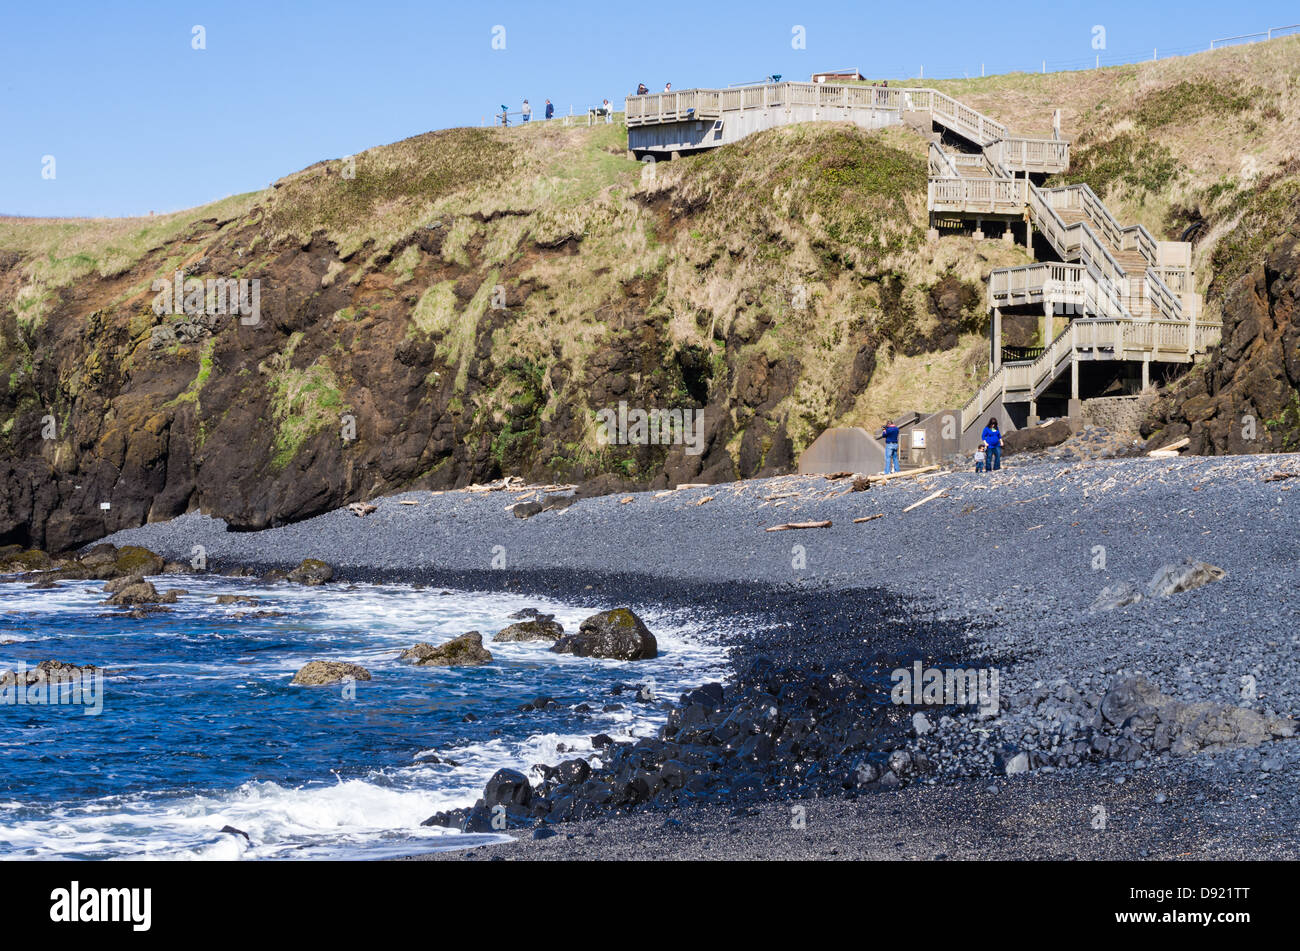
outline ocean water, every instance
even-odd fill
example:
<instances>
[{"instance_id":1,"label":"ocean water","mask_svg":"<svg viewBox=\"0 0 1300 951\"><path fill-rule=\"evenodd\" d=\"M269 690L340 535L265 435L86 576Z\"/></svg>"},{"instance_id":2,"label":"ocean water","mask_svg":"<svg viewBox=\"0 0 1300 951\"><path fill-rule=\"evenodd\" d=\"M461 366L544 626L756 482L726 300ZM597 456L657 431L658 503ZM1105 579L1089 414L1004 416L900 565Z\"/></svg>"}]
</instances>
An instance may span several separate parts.
<instances>
[{"instance_id":1,"label":"ocean water","mask_svg":"<svg viewBox=\"0 0 1300 951\"><path fill-rule=\"evenodd\" d=\"M548 642L490 643L490 637L524 606L555 614L568 631L593 612L533 597L386 586L264 587L234 579L180 576L153 580L160 591L175 586L189 591L169 613L138 619L104 616L102 582L65 582L47 591L0 584L0 671L49 659L106 667L100 714L88 715L88 705L0 705L0 858L167 859L381 858L493 841L418 824L437 810L472 804L495 768L557 762L576 754L556 752L560 743L590 752L589 736L603 732L620 739L649 735L664 721L661 711L610 692L614 685L653 682L661 698L726 675L726 657L714 631L680 616L643 614L660 645L659 659L626 663L551 654ZM422 668L398 662L397 652L419 641L438 643L469 630L480 630L495 662L477 668ZM358 662L373 674L349 696L342 686L290 686L295 671L312 659ZM518 707L542 694L556 699L559 710L520 712ZM217 593L261 597L261 605L216 605ZM234 619L236 611L280 610L282 617ZM247 832L252 840L219 832L226 824ZM584 701L596 712L581 715L571 708ZM621 712L599 712L607 703L623 703ZM427 763L431 754L457 765Z\"/></svg>"}]
</instances>

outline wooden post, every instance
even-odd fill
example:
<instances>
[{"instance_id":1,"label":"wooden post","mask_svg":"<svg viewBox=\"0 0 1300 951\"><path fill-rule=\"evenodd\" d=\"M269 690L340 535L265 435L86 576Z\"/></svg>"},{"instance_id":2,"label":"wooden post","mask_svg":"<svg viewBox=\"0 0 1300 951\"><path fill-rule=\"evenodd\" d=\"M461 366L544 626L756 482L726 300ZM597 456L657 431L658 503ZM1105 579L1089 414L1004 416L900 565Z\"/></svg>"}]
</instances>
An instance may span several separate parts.
<instances>
[{"instance_id":1,"label":"wooden post","mask_svg":"<svg viewBox=\"0 0 1300 951\"><path fill-rule=\"evenodd\" d=\"M1071 357L1071 400L1079 400L1079 365L1077 353L1072 350Z\"/></svg>"},{"instance_id":2,"label":"wooden post","mask_svg":"<svg viewBox=\"0 0 1300 951\"><path fill-rule=\"evenodd\" d=\"M1145 392L1150 388L1150 377L1149 373L1150 361L1150 355L1145 353L1142 363L1142 391Z\"/></svg>"},{"instance_id":3,"label":"wooden post","mask_svg":"<svg viewBox=\"0 0 1300 951\"><path fill-rule=\"evenodd\" d=\"M993 307L991 342L991 369L993 373L997 372L1001 365L1001 312L1000 307Z\"/></svg>"},{"instance_id":4,"label":"wooden post","mask_svg":"<svg viewBox=\"0 0 1300 951\"><path fill-rule=\"evenodd\" d=\"M1053 304L1049 301L1044 301L1044 312L1042 320L1042 332L1043 348L1049 347L1052 338L1051 336L1053 317Z\"/></svg>"}]
</instances>

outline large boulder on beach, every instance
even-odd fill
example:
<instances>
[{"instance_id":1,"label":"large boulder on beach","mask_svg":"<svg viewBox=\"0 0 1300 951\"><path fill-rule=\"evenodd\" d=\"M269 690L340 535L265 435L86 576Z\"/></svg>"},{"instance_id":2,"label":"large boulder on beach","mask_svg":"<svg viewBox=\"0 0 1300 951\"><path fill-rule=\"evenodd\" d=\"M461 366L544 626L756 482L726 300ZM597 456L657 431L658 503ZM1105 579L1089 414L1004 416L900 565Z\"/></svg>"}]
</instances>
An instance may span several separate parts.
<instances>
[{"instance_id":1,"label":"large boulder on beach","mask_svg":"<svg viewBox=\"0 0 1300 951\"><path fill-rule=\"evenodd\" d=\"M629 609L625 607L599 613L586 619L580 624L578 632L562 636L550 650L559 653L568 653L576 656L605 658L623 660L651 659L657 657L657 642L642 620Z\"/></svg>"},{"instance_id":2,"label":"large boulder on beach","mask_svg":"<svg viewBox=\"0 0 1300 951\"><path fill-rule=\"evenodd\" d=\"M305 665L294 677L291 684L313 686L328 685L346 680L367 681L372 679L369 671L358 665L344 662L330 661L312 661Z\"/></svg>"},{"instance_id":3,"label":"large boulder on beach","mask_svg":"<svg viewBox=\"0 0 1300 951\"><path fill-rule=\"evenodd\" d=\"M1162 566L1155 574L1147 586L1148 597L1165 597L1218 581L1225 577L1226 573L1223 569L1205 562L1185 558L1182 562Z\"/></svg>"},{"instance_id":4,"label":"large boulder on beach","mask_svg":"<svg viewBox=\"0 0 1300 951\"><path fill-rule=\"evenodd\" d=\"M1005 455L1012 455L1017 453L1041 451L1058 445L1066 441L1074 432L1069 421L1065 419L1058 419L1048 423L1033 427L1009 431L1002 436L1003 451Z\"/></svg>"},{"instance_id":5,"label":"large boulder on beach","mask_svg":"<svg viewBox=\"0 0 1300 951\"><path fill-rule=\"evenodd\" d=\"M525 775L513 769L504 768L498 770L488 781L484 789L483 803L489 810L497 805L510 806L526 806L530 804L532 793L531 784Z\"/></svg>"},{"instance_id":6,"label":"large boulder on beach","mask_svg":"<svg viewBox=\"0 0 1300 951\"><path fill-rule=\"evenodd\" d=\"M314 586L328 583L333 579L334 571L330 565L320 559L306 558L298 566L287 574L287 580L294 583L310 586Z\"/></svg>"},{"instance_id":7,"label":"large boulder on beach","mask_svg":"<svg viewBox=\"0 0 1300 951\"><path fill-rule=\"evenodd\" d=\"M481 632L472 631L437 646L426 643L418 643L401 654L399 659L413 663L419 666L476 666L490 663L493 659L491 653L483 646Z\"/></svg>"},{"instance_id":8,"label":"large boulder on beach","mask_svg":"<svg viewBox=\"0 0 1300 951\"><path fill-rule=\"evenodd\" d=\"M523 641L546 640L554 641L560 638L564 632L562 625L549 616L539 616L539 617L515 623L497 632L493 637L493 641L504 642L518 642Z\"/></svg>"},{"instance_id":9,"label":"large boulder on beach","mask_svg":"<svg viewBox=\"0 0 1300 951\"><path fill-rule=\"evenodd\" d=\"M1254 747L1271 739L1295 737L1297 724L1289 718L1263 714L1247 708L1209 702L1183 702L1161 693L1157 687L1139 675L1114 679L1101 702L1101 713L1106 723L1129 732L1144 745L1162 752L1193 753L1203 749L1218 749L1243 746Z\"/></svg>"}]
</instances>

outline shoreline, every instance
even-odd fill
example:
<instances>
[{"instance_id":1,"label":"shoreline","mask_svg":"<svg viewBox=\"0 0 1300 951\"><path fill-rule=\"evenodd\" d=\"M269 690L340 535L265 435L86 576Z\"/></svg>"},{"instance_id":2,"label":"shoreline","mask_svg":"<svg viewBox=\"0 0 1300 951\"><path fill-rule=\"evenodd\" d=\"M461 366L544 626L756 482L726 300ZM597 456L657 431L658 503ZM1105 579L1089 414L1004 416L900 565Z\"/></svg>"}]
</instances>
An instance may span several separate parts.
<instances>
[{"instance_id":1,"label":"shoreline","mask_svg":"<svg viewBox=\"0 0 1300 951\"><path fill-rule=\"evenodd\" d=\"M1126 762L1111 751L1076 765L1037 737L1056 729L1063 737L1119 677L1140 674L1178 702L1250 707L1262 716L1293 716L1299 705L1300 639L1290 632L1295 614L1293 532L1300 501L1287 482L1263 483L1263 476L1295 466L1294 455L1031 463L984 476L955 471L850 493L847 480L789 477L695 489L590 499L522 521L504 510L505 493L409 493L374 501L380 508L362 520L342 511L259 533L226 533L212 520L195 515L110 536L110 542L142 544L172 558L204 543L216 567L284 567L310 555L336 565L339 581L381 581L542 594L559 600L680 606L725 617L739 608L772 621L735 637L736 674L747 660L773 651L795 666L861 666L872 650L853 630L874 629L884 652L905 642L908 623L944 632L933 655L968 664L987 658L1004 667L1004 711L995 724L999 740L1027 752L1028 772L1008 776L999 757L985 776L961 774L985 752L952 748L953 770L940 743L937 774L907 777L901 788L833 796L807 786L776 797L679 804L666 816L654 803L603 817L558 823L548 839L412 858L573 857L577 841L582 857L629 857L638 840L668 858L692 857L707 838L713 857L755 857L748 833L770 842L791 820L772 808L814 791L807 813L823 816L829 828L769 857L806 855L841 835L851 857L892 855L884 816L915 808L924 840L953 845L910 857L1043 857L1039 825L1069 803L1079 827L1059 829L1066 854L1087 858L1227 857L1239 855L1213 830L1247 805L1265 842L1248 857L1296 857L1300 798L1277 781L1300 766L1294 738L1179 755L1145 749ZM1123 579L1141 584L1160 566L1183 557L1207 561L1227 571L1217 583L1095 615L1087 609L1100 590ZM1097 833L1098 809L1126 828L1123 847ZM832 519L829 529L765 533L773 523ZM1243 675L1258 681L1258 694L1246 703L1238 692ZM907 748L933 750L932 737L913 735ZM511 568L486 568L497 545ZM946 493L906 514L903 509L938 491ZM879 513L885 517L860 525L851 519ZM1180 822L1161 819L1171 802Z\"/></svg>"}]
</instances>

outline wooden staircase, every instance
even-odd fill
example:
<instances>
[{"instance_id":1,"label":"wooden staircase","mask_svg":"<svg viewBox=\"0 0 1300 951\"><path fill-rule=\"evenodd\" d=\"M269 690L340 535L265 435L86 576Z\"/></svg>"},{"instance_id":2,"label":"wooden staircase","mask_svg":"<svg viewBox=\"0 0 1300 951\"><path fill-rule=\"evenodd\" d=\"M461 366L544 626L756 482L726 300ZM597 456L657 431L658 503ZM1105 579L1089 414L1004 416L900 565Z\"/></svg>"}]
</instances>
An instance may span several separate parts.
<instances>
[{"instance_id":1,"label":"wooden staircase","mask_svg":"<svg viewBox=\"0 0 1300 951\"><path fill-rule=\"evenodd\" d=\"M1086 184L1044 189L1031 180L1031 174L1065 170L1069 162L1053 164L1063 154L1068 160L1068 142L1049 150L1042 140L1016 139L1002 126L958 104L933 113L934 123L966 142L963 148L949 142L931 145L929 199L932 221L975 220L978 235L990 221L1001 223L1010 237L1020 227L1032 251L1035 231L1055 254L1056 261L992 271L989 282L989 308L992 314L991 375L961 410L962 445L991 412L1005 412L1007 404L1029 403L1028 420L1036 419L1035 400L1050 390L1062 374L1070 373L1069 398L1080 398L1080 366L1090 361L1107 360L1141 364L1141 380L1145 387L1151 362L1188 363L1218 341L1219 326L1197 321L1201 302L1194 290L1190 244L1158 241L1140 225L1122 227ZM1043 322L1043 353L1031 360L1001 362L1001 311L1019 308L1039 313ZM1070 319L1066 329L1047 340L1053 317L1064 314ZM1015 155L1018 165L1003 161Z\"/></svg>"}]
</instances>

